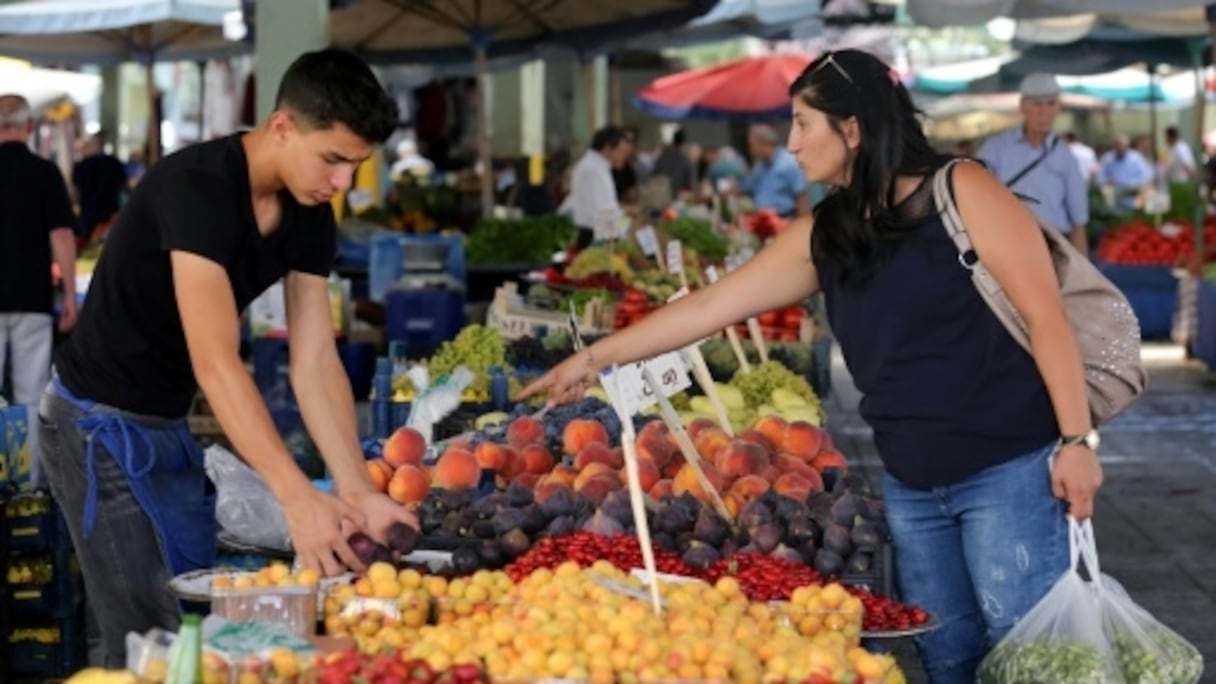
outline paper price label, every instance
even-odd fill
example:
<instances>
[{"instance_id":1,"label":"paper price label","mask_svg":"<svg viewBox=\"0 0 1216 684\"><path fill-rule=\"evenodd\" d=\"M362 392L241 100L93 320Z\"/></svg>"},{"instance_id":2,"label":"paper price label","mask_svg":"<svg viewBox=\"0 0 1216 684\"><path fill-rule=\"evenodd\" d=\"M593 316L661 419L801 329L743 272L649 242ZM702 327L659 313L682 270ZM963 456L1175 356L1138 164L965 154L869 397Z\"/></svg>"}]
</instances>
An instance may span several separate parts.
<instances>
[{"instance_id":1,"label":"paper price label","mask_svg":"<svg viewBox=\"0 0 1216 684\"><path fill-rule=\"evenodd\" d=\"M624 409L630 416L657 403L657 398L643 378L643 369L647 370L656 379L664 396L669 397L690 387L689 366L680 352L669 352L647 360L619 367L613 379L613 371L603 371L602 383L609 389L619 386Z\"/></svg>"},{"instance_id":2,"label":"paper price label","mask_svg":"<svg viewBox=\"0 0 1216 684\"><path fill-rule=\"evenodd\" d=\"M658 253L659 249L658 242L655 230L652 226L647 225L641 228L637 231L635 236L640 248L646 256L654 258Z\"/></svg>"},{"instance_id":3,"label":"paper price label","mask_svg":"<svg viewBox=\"0 0 1216 684\"><path fill-rule=\"evenodd\" d=\"M706 281L710 284L716 283L719 279L719 275L715 266L708 266L705 270Z\"/></svg>"},{"instance_id":4,"label":"paper price label","mask_svg":"<svg viewBox=\"0 0 1216 684\"><path fill-rule=\"evenodd\" d=\"M670 240L666 246L666 261L669 274L678 275L684 272L684 266L682 248L682 243L678 240Z\"/></svg>"}]
</instances>

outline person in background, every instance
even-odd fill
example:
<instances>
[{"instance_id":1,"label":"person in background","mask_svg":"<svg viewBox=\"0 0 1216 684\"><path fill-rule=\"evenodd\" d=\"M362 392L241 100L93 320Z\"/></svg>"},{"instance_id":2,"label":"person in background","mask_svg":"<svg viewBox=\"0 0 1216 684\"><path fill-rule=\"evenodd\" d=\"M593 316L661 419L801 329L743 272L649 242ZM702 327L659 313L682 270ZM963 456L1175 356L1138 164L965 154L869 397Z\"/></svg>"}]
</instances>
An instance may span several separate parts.
<instances>
[{"instance_id":1,"label":"person in background","mask_svg":"<svg viewBox=\"0 0 1216 684\"><path fill-rule=\"evenodd\" d=\"M651 175L668 177L673 198L688 195L696 189L696 170L686 148L686 136L685 131L682 128L675 130L669 143L664 145L655 160Z\"/></svg>"},{"instance_id":2,"label":"person in background","mask_svg":"<svg viewBox=\"0 0 1216 684\"><path fill-rule=\"evenodd\" d=\"M435 171L435 164L420 153L417 142L411 137L402 137L396 146L397 160L392 164L391 174L394 179L399 179L409 176L419 180L428 179Z\"/></svg>"},{"instance_id":3,"label":"person in background","mask_svg":"<svg viewBox=\"0 0 1216 684\"><path fill-rule=\"evenodd\" d=\"M1151 184L1154 176L1152 166L1139 151L1131 148L1128 135L1118 134L1112 139L1112 148L1100 159L1099 183L1112 189L1114 196L1114 208L1124 211L1134 211L1138 206L1141 195Z\"/></svg>"},{"instance_id":4,"label":"person in background","mask_svg":"<svg viewBox=\"0 0 1216 684\"><path fill-rule=\"evenodd\" d=\"M901 599L930 611L942 624L916 641L932 684L974 684L978 663L1043 597L1069 566L1069 515L1088 519L1103 476L1087 399L1084 367L1048 249L1035 218L1010 191L979 164L963 161L947 171L977 260L984 263L1029 327L1032 352L1021 348L980 295L935 206L933 177L953 158L938 154L926 139L910 93L880 60L860 50L839 50L815 58L790 87L793 124L786 144L810 182L829 183L834 189L809 217L800 217L741 268L574 354L522 391L520 397L547 391L551 404L576 400L608 369L677 349L756 314L801 301L822 290L831 327L861 396L861 414L874 429L876 447L886 469L882 486L896 560L894 565Z\"/></svg>"},{"instance_id":5,"label":"person in background","mask_svg":"<svg viewBox=\"0 0 1216 684\"><path fill-rule=\"evenodd\" d=\"M813 205L810 196L810 186L798 162L782 144L776 130L770 123L756 123L749 128L747 140L752 166L750 173L744 178L741 188L742 192L751 197L757 209L768 209L785 218L809 215Z\"/></svg>"},{"instance_id":6,"label":"person in background","mask_svg":"<svg viewBox=\"0 0 1216 684\"><path fill-rule=\"evenodd\" d=\"M128 160L125 165L127 177L127 185L129 189L136 186L147 170L147 166L145 162L146 156L145 151L140 148L132 148L128 154Z\"/></svg>"},{"instance_id":7,"label":"person in background","mask_svg":"<svg viewBox=\"0 0 1216 684\"><path fill-rule=\"evenodd\" d=\"M1081 141L1073 131L1069 131L1061 135L1076 161L1080 174L1087 188L1094 184L1098 171L1097 155L1094 149Z\"/></svg>"},{"instance_id":8,"label":"person in background","mask_svg":"<svg viewBox=\"0 0 1216 684\"><path fill-rule=\"evenodd\" d=\"M255 130L187 147L152 166L121 211L99 259L76 333L60 349L38 415L51 492L63 511L103 642L105 668L126 666L126 634L177 628L181 606L165 588L173 575L214 566L216 549L215 495L185 418L200 388L238 454L259 474L281 508L296 559L302 568L330 576L364 567L347 540L357 530L383 542L390 524L417 525L411 514L373 487L360 446L352 390L335 345L328 284L337 246L332 196L350 189L356 169L388 138L398 121L396 105L367 65L349 52L323 50L302 54L287 68L275 99L274 110ZM267 288L282 279L290 349L290 380L305 426L332 475L333 492L316 487L289 453L239 353L240 312Z\"/></svg>"},{"instance_id":9,"label":"person in background","mask_svg":"<svg viewBox=\"0 0 1216 684\"><path fill-rule=\"evenodd\" d=\"M618 167L614 167L612 171L613 180L619 202L623 205L636 204L642 175L639 171L638 151L639 147L639 130L634 126L627 126L621 128L625 140L629 148L624 162Z\"/></svg>"},{"instance_id":10,"label":"person in background","mask_svg":"<svg viewBox=\"0 0 1216 684\"><path fill-rule=\"evenodd\" d=\"M85 140L82 146L82 158L73 167L71 175L72 185L79 210L79 240L82 246L101 240L116 216L128 187L128 173L122 162L105 150L106 140L103 131Z\"/></svg>"},{"instance_id":11,"label":"person in background","mask_svg":"<svg viewBox=\"0 0 1216 684\"><path fill-rule=\"evenodd\" d=\"M12 371L13 403L27 407L34 484L41 484L43 461L40 436L35 428L39 397L51 377L52 333L54 295L51 271L52 262L59 267L63 296L58 326L64 334L74 327L77 317L75 283L76 221L62 174L54 164L33 154L28 144L35 122L28 102L20 95L0 95L0 274L0 377L8 357Z\"/></svg>"},{"instance_id":12,"label":"person in background","mask_svg":"<svg viewBox=\"0 0 1216 684\"><path fill-rule=\"evenodd\" d=\"M611 172L626 164L633 147L629 142L623 129L609 124L594 133L590 147L576 163L571 173L569 193L559 208L559 212L570 214L573 222L579 231L575 246L585 247L594 241L597 226L620 215L622 211Z\"/></svg>"},{"instance_id":13,"label":"person in background","mask_svg":"<svg viewBox=\"0 0 1216 684\"><path fill-rule=\"evenodd\" d=\"M1189 144L1180 137L1179 129L1175 126L1170 126L1165 129L1164 135L1167 146L1164 173L1166 180L1173 183L1183 183L1193 181L1197 176L1197 168L1194 155Z\"/></svg>"},{"instance_id":14,"label":"person in background","mask_svg":"<svg viewBox=\"0 0 1216 684\"><path fill-rule=\"evenodd\" d=\"M737 187L747 175L747 169L743 159L739 152L730 146L722 146L715 151L706 171L706 176L716 189L720 190L721 183L725 180Z\"/></svg>"},{"instance_id":15,"label":"person in background","mask_svg":"<svg viewBox=\"0 0 1216 684\"><path fill-rule=\"evenodd\" d=\"M1086 227L1089 220L1088 192L1075 158L1067 144L1061 144L1061 138L1052 132L1055 121L1061 110L1060 99L1061 91L1055 76L1036 72L1026 77L1020 85L1020 108L1024 124L988 138L979 150L978 158L1014 192L1034 202L1030 207L1046 224L1067 235L1071 243L1083 254L1088 254L1088 239Z\"/></svg>"}]
</instances>

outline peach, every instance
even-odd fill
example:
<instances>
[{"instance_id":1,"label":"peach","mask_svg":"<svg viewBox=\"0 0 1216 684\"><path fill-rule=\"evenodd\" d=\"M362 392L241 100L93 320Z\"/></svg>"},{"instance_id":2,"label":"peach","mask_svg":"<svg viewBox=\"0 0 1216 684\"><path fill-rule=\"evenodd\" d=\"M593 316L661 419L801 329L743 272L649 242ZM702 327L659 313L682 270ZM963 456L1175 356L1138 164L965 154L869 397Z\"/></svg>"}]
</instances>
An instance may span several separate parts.
<instances>
[{"instance_id":1,"label":"peach","mask_svg":"<svg viewBox=\"0 0 1216 684\"><path fill-rule=\"evenodd\" d=\"M744 431L737 436L738 439L752 443L762 447L771 453L775 449L771 440L764 434L754 429Z\"/></svg>"},{"instance_id":2,"label":"peach","mask_svg":"<svg viewBox=\"0 0 1216 684\"><path fill-rule=\"evenodd\" d=\"M661 470L669 462L672 456L679 449L668 439L666 434L654 430L647 434L644 430L635 441L635 447L640 460L648 460Z\"/></svg>"},{"instance_id":3,"label":"peach","mask_svg":"<svg viewBox=\"0 0 1216 684\"><path fill-rule=\"evenodd\" d=\"M654 419L645 423L637 432L638 436L653 434L660 436L666 437L670 432L665 422L658 419Z\"/></svg>"},{"instance_id":4,"label":"peach","mask_svg":"<svg viewBox=\"0 0 1216 684\"><path fill-rule=\"evenodd\" d=\"M638 459L638 467L640 487L643 492L648 492L661 478L660 472L654 464L646 460ZM619 477L623 486L628 486L628 471L623 466L619 473Z\"/></svg>"},{"instance_id":5,"label":"peach","mask_svg":"<svg viewBox=\"0 0 1216 684\"><path fill-rule=\"evenodd\" d=\"M506 445L499 444L489 441L483 441L474 449L473 453L481 468L495 471L497 473L503 473L508 463L509 456Z\"/></svg>"},{"instance_id":6,"label":"peach","mask_svg":"<svg viewBox=\"0 0 1216 684\"><path fill-rule=\"evenodd\" d=\"M476 486L480 478L480 466L476 457L469 450L460 448L449 448L439 459L435 467L435 485L446 488L466 488Z\"/></svg>"},{"instance_id":7,"label":"peach","mask_svg":"<svg viewBox=\"0 0 1216 684\"><path fill-rule=\"evenodd\" d=\"M780 450L808 462L821 451L823 439L823 431L811 424L804 421L796 421L789 424L782 442L777 446Z\"/></svg>"},{"instance_id":8,"label":"peach","mask_svg":"<svg viewBox=\"0 0 1216 684\"><path fill-rule=\"evenodd\" d=\"M782 496L802 502L806 501L812 489L812 483L808 478L796 473L790 472L780 476L773 485L774 491Z\"/></svg>"},{"instance_id":9,"label":"peach","mask_svg":"<svg viewBox=\"0 0 1216 684\"><path fill-rule=\"evenodd\" d=\"M600 422L592 419L583 419L577 418L572 420L567 424L563 433L563 448L566 455L573 456L579 453L583 447L590 443L597 442L607 445L609 441L607 430Z\"/></svg>"},{"instance_id":10,"label":"peach","mask_svg":"<svg viewBox=\"0 0 1216 684\"><path fill-rule=\"evenodd\" d=\"M724 506L730 514L732 518L737 518L740 512L747 502L741 495L736 492L730 491L722 496Z\"/></svg>"},{"instance_id":11,"label":"peach","mask_svg":"<svg viewBox=\"0 0 1216 684\"><path fill-rule=\"evenodd\" d=\"M536 483L534 490L534 497L536 501L542 503L558 491L563 489L570 493L570 487L563 483L546 479Z\"/></svg>"},{"instance_id":12,"label":"peach","mask_svg":"<svg viewBox=\"0 0 1216 684\"><path fill-rule=\"evenodd\" d=\"M421 465L427 450L427 444L425 438L417 430L407 427L398 428L386 441L382 451L384 460L391 466L395 468L404 465Z\"/></svg>"},{"instance_id":13,"label":"peach","mask_svg":"<svg viewBox=\"0 0 1216 684\"><path fill-rule=\"evenodd\" d=\"M687 492L699 500L707 502L711 500L709 495L702 486L691 464L685 464L673 481L673 494L679 496ZM722 476L710 462L702 461L701 466L707 479L716 492L720 492L723 484Z\"/></svg>"},{"instance_id":14,"label":"peach","mask_svg":"<svg viewBox=\"0 0 1216 684\"><path fill-rule=\"evenodd\" d=\"M778 449L784 444L785 438L785 434L788 428L788 424L785 419L775 415L761 417L755 424L752 429L766 437L773 446L774 449Z\"/></svg>"},{"instance_id":15,"label":"peach","mask_svg":"<svg viewBox=\"0 0 1216 684\"><path fill-rule=\"evenodd\" d=\"M820 451L811 461L811 466L821 473L828 468L837 468L842 471L846 471L848 467L847 461L841 452L834 448L828 448Z\"/></svg>"},{"instance_id":16,"label":"peach","mask_svg":"<svg viewBox=\"0 0 1216 684\"><path fill-rule=\"evenodd\" d=\"M771 483L773 482L782 474L776 466L770 465L759 474L762 478Z\"/></svg>"},{"instance_id":17,"label":"peach","mask_svg":"<svg viewBox=\"0 0 1216 684\"><path fill-rule=\"evenodd\" d=\"M709 461L714 461L720 452L726 449L732 440L726 432L716 427L702 429L693 441L699 456Z\"/></svg>"},{"instance_id":18,"label":"peach","mask_svg":"<svg viewBox=\"0 0 1216 684\"><path fill-rule=\"evenodd\" d=\"M796 473L805 477L810 477L812 473L817 474L813 467L794 456L784 453L778 453L773 459L773 464L781 474L790 473Z\"/></svg>"},{"instance_id":19,"label":"peach","mask_svg":"<svg viewBox=\"0 0 1216 684\"><path fill-rule=\"evenodd\" d=\"M404 465L397 468L387 488L388 495L395 501L402 503L414 503L422 501L429 489L429 475L423 467L412 465Z\"/></svg>"},{"instance_id":20,"label":"peach","mask_svg":"<svg viewBox=\"0 0 1216 684\"><path fill-rule=\"evenodd\" d=\"M518 475L525 472L525 463L520 453L510 446L502 448L505 454L505 462L499 473L504 476L507 480L512 480Z\"/></svg>"},{"instance_id":21,"label":"peach","mask_svg":"<svg viewBox=\"0 0 1216 684\"><path fill-rule=\"evenodd\" d=\"M599 475L608 475L617 478L617 470L603 463L597 462L593 462L578 472L577 476L573 482L573 486L576 491L580 489L583 483Z\"/></svg>"},{"instance_id":22,"label":"peach","mask_svg":"<svg viewBox=\"0 0 1216 684\"><path fill-rule=\"evenodd\" d=\"M769 457L767 452L762 446L738 438L729 442L726 448L719 452L714 461L716 467L725 478L735 478L745 475L759 474L763 469L769 465Z\"/></svg>"},{"instance_id":23,"label":"peach","mask_svg":"<svg viewBox=\"0 0 1216 684\"><path fill-rule=\"evenodd\" d=\"M519 483L531 489L535 490L538 482L541 476L537 474L525 472L521 472L513 477L510 481L513 483Z\"/></svg>"},{"instance_id":24,"label":"peach","mask_svg":"<svg viewBox=\"0 0 1216 684\"><path fill-rule=\"evenodd\" d=\"M753 498L763 494L769 490L771 486L770 482L759 475L746 475L737 479L729 488L729 492L739 497L745 502L749 501Z\"/></svg>"},{"instance_id":25,"label":"peach","mask_svg":"<svg viewBox=\"0 0 1216 684\"><path fill-rule=\"evenodd\" d=\"M393 475L394 469L381 459L366 460L366 466L372 483L376 490L382 492L387 491L388 485Z\"/></svg>"},{"instance_id":26,"label":"peach","mask_svg":"<svg viewBox=\"0 0 1216 684\"><path fill-rule=\"evenodd\" d=\"M669 459L666 465L660 468L661 475L665 478L669 479L673 479L683 467L685 463L685 458L682 452L676 451Z\"/></svg>"},{"instance_id":27,"label":"peach","mask_svg":"<svg viewBox=\"0 0 1216 684\"><path fill-rule=\"evenodd\" d=\"M588 466L594 463L604 464L615 471L623 467L623 455L616 450L609 448L605 443L597 442L590 442L580 449L574 459L574 467L581 472Z\"/></svg>"},{"instance_id":28,"label":"peach","mask_svg":"<svg viewBox=\"0 0 1216 684\"><path fill-rule=\"evenodd\" d=\"M649 496L656 500L660 500L672 496L673 488L673 481L670 479L660 479L652 485L652 487L646 490Z\"/></svg>"},{"instance_id":29,"label":"peach","mask_svg":"<svg viewBox=\"0 0 1216 684\"><path fill-rule=\"evenodd\" d=\"M559 464L546 476L547 480L558 482L564 484L568 487L573 488L575 481L579 474L579 472L571 466L564 464Z\"/></svg>"},{"instance_id":30,"label":"peach","mask_svg":"<svg viewBox=\"0 0 1216 684\"><path fill-rule=\"evenodd\" d=\"M600 504L610 492L618 490L622 487L620 480L614 475L599 475L584 482L581 487L577 487L576 491L596 505Z\"/></svg>"},{"instance_id":31,"label":"peach","mask_svg":"<svg viewBox=\"0 0 1216 684\"><path fill-rule=\"evenodd\" d=\"M553 470L554 466L554 459L552 453L545 446L538 444L529 444L523 448L520 457L525 472L540 475L546 474Z\"/></svg>"},{"instance_id":32,"label":"peach","mask_svg":"<svg viewBox=\"0 0 1216 684\"><path fill-rule=\"evenodd\" d=\"M545 440L545 434L544 425L538 420L529 416L522 416L513 420L508 424L506 432L507 443L514 447L519 448L532 444L542 444Z\"/></svg>"},{"instance_id":33,"label":"peach","mask_svg":"<svg viewBox=\"0 0 1216 684\"><path fill-rule=\"evenodd\" d=\"M691 439L696 440L698 434L705 430L718 427L716 422L707 418L696 418L686 427L686 431Z\"/></svg>"}]
</instances>

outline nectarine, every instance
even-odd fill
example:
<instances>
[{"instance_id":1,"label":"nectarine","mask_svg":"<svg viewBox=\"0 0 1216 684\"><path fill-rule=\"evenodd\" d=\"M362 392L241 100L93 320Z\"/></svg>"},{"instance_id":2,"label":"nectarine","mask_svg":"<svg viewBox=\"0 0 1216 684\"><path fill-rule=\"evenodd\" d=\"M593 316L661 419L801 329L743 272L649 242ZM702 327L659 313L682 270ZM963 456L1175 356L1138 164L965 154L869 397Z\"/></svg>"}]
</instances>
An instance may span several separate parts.
<instances>
[{"instance_id":1,"label":"nectarine","mask_svg":"<svg viewBox=\"0 0 1216 684\"><path fill-rule=\"evenodd\" d=\"M730 436L724 431L716 427L709 427L701 430L693 441L698 453L703 459L713 462L721 451L725 450L731 441Z\"/></svg>"},{"instance_id":2,"label":"nectarine","mask_svg":"<svg viewBox=\"0 0 1216 684\"><path fill-rule=\"evenodd\" d=\"M389 483L387 493L394 500L400 503L415 503L423 500L429 488L429 475L422 467L413 465L404 465L397 468Z\"/></svg>"},{"instance_id":3,"label":"nectarine","mask_svg":"<svg viewBox=\"0 0 1216 684\"><path fill-rule=\"evenodd\" d=\"M635 447L640 460L648 460L661 470L670 460L672 456L679 449L667 438L667 433L656 430L648 432L644 431L638 435L635 441Z\"/></svg>"},{"instance_id":4,"label":"nectarine","mask_svg":"<svg viewBox=\"0 0 1216 684\"><path fill-rule=\"evenodd\" d=\"M783 439L779 446L780 450L808 462L821 451L823 439L823 431L811 424L804 421L795 421L789 424Z\"/></svg>"},{"instance_id":5,"label":"nectarine","mask_svg":"<svg viewBox=\"0 0 1216 684\"><path fill-rule=\"evenodd\" d=\"M579 453L588 443L599 442L605 445L609 444L609 437L606 428L597 420L576 418L567 423L563 433L563 448L566 455L573 456Z\"/></svg>"},{"instance_id":6,"label":"nectarine","mask_svg":"<svg viewBox=\"0 0 1216 684\"><path fill-rule=\"evenodd\" d=\"M769 464L769 457L767 451L762 447L754 443L740 439L736 439L729 442L726 448L720 451L714 460L717 469L725 478L733 478L761 473Z\"/></svg>"},{"instance_id":7,"label":"nectarine","mask_svg":"<svg viewBox=\"0 0 1216 684\"><path fill-rule=\"evenodd\" d=\"M407 464L416 465L421 464L427 450L427 442L420 432L412 428L403 427L396 430L386 441L383 447L383 456L385 461L394 468Z\"/></svg>"},{"instance_id":8,"label":"nectarine","mask_svg":"<svg viewBox=\"0 0 1216 684\"><path fill-rule=\"evenodd\" d=\"M594 463L601 463L614 470L620 469L623 465L623 455L616 450L612 449L602 442L590 442L583 446L578 452L574 460L574 467L581 472L588 466Z\"/></svg>"},{"instance_id":9,"label":"nectarine","mask_svg":"<svg viewBox=\"0 0 1216 684\"><path fill-rule=\"evenodd\" d=\"M755 497L763 494L769 490L771 486L770 482L759 475L746 475L739 478L733 483L729 489L730 492L740 497L745 503Z\"/></svg>"},{"instance_id":10,"label":"nectarine","mask_svg":"<svg viewBox=\"0 0 1216 684\"><path fill-rule=\"evenodd\" d=\"M395 470L382 459L374 459L366 461L366 466L373 485L377 491L386 492L394 471Z\"/></svg>"},{"instance_id":11,"label":"nectarine","mask_svg":"<svg viewBox=\"0 0 1216 684\"><path fill-rule=\"evenodd\" d=\"M799 502L805 502L812 490L812 482L807 478L797 473L789 472L780 476L773 485L773 488L776 493Z\"/></svg>"},{"instance_id":12,"label":"nectarine","mask_svg":"<svg viewBox=\"0 0 1216 684\"><path fill-rule=\"evenodd\" d=\"M480 465L472 452L461 448L449 448L439 459L435 466L434 479L436 485L446 488L467 488L476 486L480 478Z\"/></svg>"},{"instance_id":13,"label":"nectarine","mask_svg":"<svg viewBox=\"0 0 1216 684\"><path fill-rule=\"evenodd\" d=\"M482 441L475 449L473 453L478 462L479 466L483 469L493 470L497 473L503 473L508 463L509 456L505 445L500 444L489 441Z\"/></svg>"},{"instance_id":14,"label":"nectarine","mask_svg":"<svg viewBox=\"0 0 1216 684\"><path fill-rule=\"evenodd\" d=\"M647 489L647 494L655 500L661 500L672 495L673 491L673 481L670 479L661 479L654 483L651 488Z\"/></svg>"},{"instance_id":15,"label":"nectarine","mask_svg":"<svg viewBox=\"0 0 1216 684\"><path fill-rule=\"evenodd\" d=\"M711 502L711 497L702 486L692 465L686 463L674 479L672 491L677 496L687 493L704 502ZM716 492L721 492L723 481L722 477L713 464L707 461L701 461L701 467L707 479Z\"/></svg>"},{"instance_id":16,"label":"nectarine","mask_svg":"<svg viewBox=\"0 0 1216 684\"><path fill-rule=\"evenodd\" d=\"M822 449L811 461L811 466L821 473L828 468L839 468L842 472L847 471L848 465L846 460L842 453L834 448Z\"/></svg>"},{"instance_id":17,"label":"nectarine","mask_svg":"<svg viewBox=\"0 0 1216 684\"><path fill-rule=\"evenodd\" d=\"M518 449L531 444L542 444L545 440L545 433L543 424L530 416L522 416L510 421L506 431L506 437L508 444Z\"/></svg>"},{"instance_id":18,"label":"nectarine","mask_svg":"<svg viewBox=\"0 0 1216 684\"><path fill-rule=\"evenodd\" d=\"M787 421L779 416L775 415L770 415L759 418L753 427L753 429L766 437L773 446L774 449L780 448L784 443L786 431L788 427Z\"/></svg>"},{"instance_id":19,"label":"nectarine","mask_svg":"<svg viewBox=\"0 0 1216 684\"><path fill-rule=\"evenodd\" d=\"M547 474L554 469L554 460L553 456L546 446L538 444L529 444L523 448L520 456L523 463L523 468L525 472L541 475Z\"/></svg>"}]
</instances>

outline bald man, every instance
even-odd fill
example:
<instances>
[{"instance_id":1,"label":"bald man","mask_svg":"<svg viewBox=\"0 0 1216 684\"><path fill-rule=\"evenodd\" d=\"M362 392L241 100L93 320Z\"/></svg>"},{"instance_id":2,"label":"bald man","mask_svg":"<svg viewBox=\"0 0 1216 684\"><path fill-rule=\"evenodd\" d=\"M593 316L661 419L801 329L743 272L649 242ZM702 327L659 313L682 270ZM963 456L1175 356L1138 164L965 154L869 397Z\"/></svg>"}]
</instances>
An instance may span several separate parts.
<instances>
[{"instance_id":1,"label":"bald man","mask_svg":"<svg viewBox=\"0 0 1216 684\"><path fill-rule=\"evenodd\" d=\"M1138 205L1140 196L1153 180L1153 171L1151 166L1142 154L1131 147L1128 136L1119 133L1113 140L1112 149L1103 155L1100 163L1099 184L1113 188L1116 208L1125 211L1133 211Z\"/></svg>"},{"instance_id":2,"label":"bald man","mask_svg":"<svg viewBox=\"0 0 1216 684\"><path fill-rule=\"evenodd\" d=\"M77 312L75 286L75 219L63 176L54 164L33 154L28 144L35 122L28 102L19 95L0 95L0 278L0 374L5 366L6 354L11 353L13 403L26 406L32 425L42 391L50 379L54 290L51 275L52 259L60 267L64 293L59 329L66 332L74 326ZM37 430L30 430L33 477L36 483L40 480L40 455Z\"/></svg>"},{"instance_id":3,"label":"bald man","mask_svg":"<svg viewBox=\"0 0 1216 684\"><path fill-rule=\"evenodd\" d=\"M748 148L752 163L752 170L744 179L741 188L744 193L752 198L757 209L768 209L785 218L809 215L811 208L810 190L804 174L794 158L781 143L781 138L773 126L764 123L751 125L748 134Z\"/></svg>"}]
</instances>

